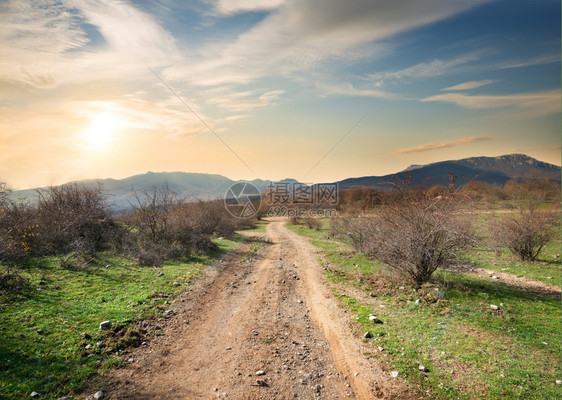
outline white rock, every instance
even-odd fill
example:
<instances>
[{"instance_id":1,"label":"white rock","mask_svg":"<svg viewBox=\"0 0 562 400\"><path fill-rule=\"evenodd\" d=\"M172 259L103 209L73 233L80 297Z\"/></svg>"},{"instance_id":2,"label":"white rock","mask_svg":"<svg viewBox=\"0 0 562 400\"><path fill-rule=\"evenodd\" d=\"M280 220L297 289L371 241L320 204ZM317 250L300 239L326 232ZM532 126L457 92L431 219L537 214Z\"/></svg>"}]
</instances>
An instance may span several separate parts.
<instances>
[{"instance_id":1,"label":"white rock","mask_svg":"<svg viewBox=\"0 0 562 400\"><path fill-rule=\"evenodd\" d=\"M399 372L397 371L391 371L391 375L394 379L395 378L399 376Z\"/></svg>"},{"instance_id":2,"label":"white rock","mask_svg":"<svg viewBox=\"0 0 562 400\"><path fill-rule=\"evenodd\" d=\"M172 285L176 286L180 286L181 284L181 283L176 281L172 283L174 284Z\"/></svg>"},{"instance_id":3,"label":"white rock","mask_svg":"<svg viewBox=\"0 0 562 400\"><path fill-rule=\"evenodd\" d=\"M265 375L265 371L261 370L260 370L256 372L256 375L259 376Z\"/></svg>"},{"instance_id":4,"label":"white rock","mask_svg":"<svg viewBox=\"0 0 562 400\"><path fill-rule=\"evenodd\" d=\"M490 303L490 308L493 310L499 310L499 307L497 305L491 304Z\"/></svg>"},{"instance_id":5,"label":"white rock","mask_svg":"<svg viewBox=\"0 0 562 400\"><path fill-rule=\"evenodd\" d=\"M420 300L419 298L415 300L415 304L420 304L421 302L421 298Z\"/></svg>"},{"instance_id":6,"label":"white rock","mask_svg":"<svg viewBox=\"0 0 562 400\"><path fill-rule=\"evenodd\" d=\"M562 380L556 380L556 382L554 382L558 385L561 385L562 384Z\"/></svg>"},{"instance_id":7,"label":"white rock","mask_svg":"<svg viewBox=\"0 0 562 400\"><path fill-rule=\"evenodd\" d=\"M104 393L101 389L100 391L96 392L93 397L94 397L95 400L100 400L104 398Z\"/></svg>"},{"instance_id":8,"label":"white rock","mask_svg":"<svg viewBox=\"0 0 562 400\"><path fill-rule=\"evenodd\" d=\"M364 333L363 337L366 338L371 338L374 336L371 334L372 333L368 331Z\"/></svg>"},{"instance_id":9,"label":"white rock","mask_svg":"<svg viewBox=\"0 0 562 400\"><path fill-rule=\"evenodd\" d=\"M39 397L39 393L38 393L34 391L30 394L30 397L34 398Z\"/></svg>"},{"instance_id":10,"label":"white rock","mask_svg":"<svg viewBox=\"0 0 562 400\"><path fill-rule=\"evenodd\" d=\"M111 322L108 320L107 320L100 323L99 328L103 330L105 329L109 329L111 326Z\"/></svg>"},{"instance_id":11,"label":"white rock","mask_svg":"<svg viewBox=\"0 0 562 400\"><path fill-rule=\"evenodd\" d=\"M376 316L372 315L370 317L369 315L369 320L373 322L377 322L378 320L378 318Z\"/></svg>"},{"instance_id":12,"label":"white rock","mask_svg":"<svg viewBox=\"0 0 562 400\"><path fill-rule=\"evenodd\" d=\"M420 364L418 367L418 370L422 372L428 372L428 370L424 365Z\"/></svg>"}]
</instances>

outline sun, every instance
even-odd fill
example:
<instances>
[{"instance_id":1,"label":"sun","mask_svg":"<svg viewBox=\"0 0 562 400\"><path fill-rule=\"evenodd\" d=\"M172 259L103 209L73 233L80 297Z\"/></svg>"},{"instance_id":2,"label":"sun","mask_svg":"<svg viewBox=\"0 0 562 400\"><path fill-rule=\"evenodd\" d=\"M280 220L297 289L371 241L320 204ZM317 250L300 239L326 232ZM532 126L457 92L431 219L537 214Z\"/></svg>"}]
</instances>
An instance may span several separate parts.
<instances>
[{"instance_id":1,"label":"sun","mask_svg":"<svg viewBox=\"0 0 562 400\"><path fill-rule=\"evenodd\" d=\"M84 133L84 146L91 150L101 150L108 147L114 139L116 130L119 128L120 122L116 116L107 112L103 112L96 115L92 119L89 128Z\"/></svg>"}]
</instances>

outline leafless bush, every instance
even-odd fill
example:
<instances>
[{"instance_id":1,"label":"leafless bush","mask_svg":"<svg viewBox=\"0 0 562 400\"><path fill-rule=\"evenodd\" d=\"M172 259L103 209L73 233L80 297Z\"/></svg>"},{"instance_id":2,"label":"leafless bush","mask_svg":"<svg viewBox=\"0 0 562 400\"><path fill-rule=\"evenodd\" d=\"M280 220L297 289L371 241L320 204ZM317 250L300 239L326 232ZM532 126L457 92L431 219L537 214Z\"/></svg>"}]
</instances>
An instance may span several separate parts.
<instances>
[{"instance_id":1,"label":"leafless bush","mask_svg":"<svg viewBox=\"0 0 562 400\"><path fill-rule=\"evenodd\" d=\"M90 188L77 184L70 184L51 188L46 191L38 191L37 214L38 233L42 247L39 252L45 254L67 254L72 252L86 259L90 259L110 241L112 230L114 225L101 187Z\"/></svg>"},{"instance_id":2,"label":"leafless bush","mask_svg":"<svg viewBox=\"0 0 562 400\"><path fill-rule=\"evenodd\" d=\"M320 219L311 217L303 217L302 219L301 217L301 222L310 229L313 229L317 231L321 229L322 225L322 223Z\"/></svg>"},{"instance_id":3,"label":"leafless bush","mask_svg":"<svg viewBox=\"0 0 562 400\"><path fill-rule=\"evenodd\" d=\"M498 221L492 223L490 227L490 236L493 246L497 248L507 248L513 254L522 260L536 260L543 248L554 236L553 225L554 227L554 219L552 213L538 211L531 207L521 207L518 213L514 216L503 217Z\"/></svg>"},{"instance_id":4,"label":"leafless bush","mask_svg":"<svg viewBox=\"0 0 562 400\"><path fill-rule=\"evenodd\" d=\"M331 219L330 222L331 236L349 241L352 246L359 252L365 253L369 249L374 238L374 233L375 221L374 217L364 214L347 213Z\"/></svg>"},{"instance_id":5,"label":"leafless bush","mask_svg":"<svg viewBox=\"0 0 562 400\"><path fill-rule=\"evenodd\" d=\"M150 265L157 265L165 259L186 259L192 254L208 254L217 248L211 239L220 236L231 236L235 230L252 226L255 221L236 219L227 212L222 201L217 200L188 202L175 195L165 184L140 193L134 192L133 214L128 218L128 222L135 226L135 232L131 232L129 243L129 254L134 255L141 264Z\"/></svg>"},{"instance_id":6,"label":"leafless bush","mask_svg":"<svg viewBox=\"0 0 562 400\"><path fill-rule=\"evenodd\" d=\"M462 203L456 194L434 197L424 190L402 191L402 200L379 210L375 218L369 225L367 246L366 251L371 257L384 263L401 276L409 279L418 285L428 281L436 269L455 259L460 252L474 244L474 234L469 221L469 216L462 208Z\"/></svg>"},{"instance_id":7,"label":"leafless bush","mask_svg":"<svg viewBox=\"0 0 562 400\"><path fill-rule=\"evenodd\" d=\"M172 206L178 206L183 200L176 195L167 185L161 186L153 186L151 190L144 190L139 194L133 187L132 193L135 200L130 203L134 210L134 217L137 223L138 228L155 242L161 241L168 233L168 228Z\"/></svg>"},{"instance_id":8,"label":"leafless bush","mask_svg":"<svg viewBox=\"0 0 562 400\"><path fill-rule=\"evenodd\" d=\"M27 203L5 200L0 206L0 261L16 261L28 258L38 254L40 249L40 240L38 232L37 215L36 210Z\"/></svg>"}]
</instances>

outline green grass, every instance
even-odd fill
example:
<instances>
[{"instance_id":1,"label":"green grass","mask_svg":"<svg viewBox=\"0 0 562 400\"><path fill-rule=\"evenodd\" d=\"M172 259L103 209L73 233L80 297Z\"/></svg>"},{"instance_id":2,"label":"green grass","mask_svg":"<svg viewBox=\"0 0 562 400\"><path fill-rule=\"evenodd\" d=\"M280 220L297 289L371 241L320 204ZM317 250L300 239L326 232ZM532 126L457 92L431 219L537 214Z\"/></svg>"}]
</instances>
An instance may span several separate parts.
<instances>
[{"instance_id":1,"label":"green grass","mask_svg":"<svg viewBox=\"0 0 562 400\"><path fill-rule=\"evenodd\" d=\"M302 236L317 239L326 239L330 232L329 221L328 219L322 219L322 227L318 230L310 229L304 226L299 224L300 225L287 224L288 228Z\"/></svg>"},{"instance_id":2,"label":"green grass","mask_svg":"<svg viewBox=\"0 0 562 400\"><path fill-rule=\"evenodd\" d=\"M135 320L153 320L160 318L178 293L202 274L203 269L215 259L238 246L242 238L236 237L232 240L224 239L216 240L219 249L210 256L194 258L188 263L167 263L159 268L137 266L127 260L102 253L98 263L83 269L61 269L55 258L45 258L14 269L31 280L31 288L22 295L0 296L0 357L2 364L0 371L0 399L19 399L27 397L33 391L40 393L42 399L55 399L59 397L79 393L87 381L98 373L98 369L106 369L125 362L118 352L106 350L110 347L106 331L100 331L99 323L108 319L114 324L132 327ZM92 356L85 357L85 345L93 346ZM108 346L98 350L95 343L101 341ZM80 336L87 332L92 338L86 340Z\"/></svg>"},{"instance_id":3,"label":"green grass","mask_svg":"<svg viewBox=\"0 0 562 400\"><path fill-rule=\"evenodd\" d=\"M265 220L258 220L256 223L256 227L252 229L246 230L249 232L266 233L266 227L269 222Z\"/></svg>"},{"instance_id":4,"label":"green grass","mask_svg":"<svg viewBox=\"0 0 562 400\"><path fill-rule=\"evenodd\" d=\"M462 260L467 263L483 268L491 270L510 273L520 277L524 277L550 284L560 285L562 282L561 266L562 258L562 245L560 235L559 227L555 227L555 239L547 244L542 250L538 257L538 261L520 261L506 249L497 254L495 250L482 246L469 252L463 256ZM489 243L489 233L486 227L492 219L498 220L507 216L508 210L501 210L505 212L501 214L480 214L476 215L475 226L480 239L481 243ZM518 211L513 211L514 215Z\"/></svg>"},{"instance_id":5,"label":"green grass","mask_svg":"<svg viewBox=\"0 0 562 400\"><path fill-rule=\"evenodd\" d=\"M555 383L562 375L560 364L561 322L560 300L499 284L497 282L443 270L436 271L433 281L416 291L411 286L387 278L381 265L353 252L347 244L324 240L316 233L301 226L290 228L304 236L313 238L310 242L323 250L327 262L322 266L327 277L333 285L334 294L345 308L350 310L355 318L358 338L366 331L373 333L373 339L363 339L374 348L370 354L385 363L431 398L440 399L558 399L562 393L561 386ZM499 268L511 268L505 272L516 273L519 267L529 270L524 276L533 277L560 276L560 264L541 262L519 264L509 259L507 254L496 256L494 252L485 253L481 250L469 256L474 263L478 261L492 263ZM555 241L545 251L545 256L560 247ZM368 319L370 314L376 315L383 323L375 324ZM421 363L430 371L424 374L417 369ZM490 304L501 306L499 311L492 310ZM345 290L352 287L360 292Z\"/></svg>"},{"instance_id":6,"label":"green grass","mask_svg":"<svg viewBox=\"0 0 562 400\"><path fill-rule=\"evenodd\" d=\"M546 283L560 285L562 278L560 264L560 257L561 251L560 242L552 242L547 244L541 253L538 261L524 261L516 260L511 253L505 250L498 255L494 250L483 248L476 249L463 257L463 261L479 267L491 270L510 273L520 277L524 277L539 281Z\"/></svg>"},{"instance_id":7,"label":"green grass","mask_svg":"<svg viewBox=\"0 0 562 400\"><path fill-rule=\"evenodd\" d=\"M259 239L255 238L257 239L253 239L251 244L250 247L246 253L244 257L245 260L250 259L255 256L256 256L260 249L270 242L266 241L268 240Z\"/></svg>"}]
</instances>

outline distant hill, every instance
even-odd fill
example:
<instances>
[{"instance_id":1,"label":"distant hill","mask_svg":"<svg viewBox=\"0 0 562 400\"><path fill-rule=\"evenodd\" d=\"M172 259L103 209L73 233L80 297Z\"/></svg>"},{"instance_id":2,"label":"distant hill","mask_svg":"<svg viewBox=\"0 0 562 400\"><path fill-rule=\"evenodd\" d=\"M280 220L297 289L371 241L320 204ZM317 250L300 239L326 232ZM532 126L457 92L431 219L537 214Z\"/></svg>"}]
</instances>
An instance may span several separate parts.
<instances>
[{"instance_id":1,"label":"distant hill","mask_svg":"<svg viewBox=\"0 0 562 400\"><path fill-rule=\"evenodd\" d=\"M476 157L453 161L446 161L423 165L414 165L396 174L392 175L351 178L338 182L341 190L356 187L363 187L383 189L390 189L395 175L400 179L411 173L411 186L431 186L437 184L448 185L448 175L451 171L456 177L456 183L459 187L471 180L482 181L502 185L511 179L523 179L530 176L544 176L560 183L562 170L556 165L545 163L521 154L515 154L496 157ZM87 180L76 182L91 188L100 183L108 196L108 201L117 212L130 209L130 202L134 200L131 191L132 187L138 192L149 190L155 185L159 186L167 183L170 189L179 195L192 199L222 198L230 186L236 182L222 175L198 173L174 172L149 172L122 179ZM10 196L15 199L27 198L33 201L37 194L35 189L15 191ZM262 193L271 181L258 179L251 181ZM287 178L280 182L296 183L296 180Z\"/></svg>"},{"instance_id":2,"label":"distant hill","mask_svg":"<svg viewBox=\"0 0 562 400\"><path fill-rule=\"evenodd\" d=\"M100 183L108 197L108 201L117 212L131 208L129 203L133 201L132 188L139 193L145 190L151 190L153 186L160 186L166 184L175 193L190 199L200 199L221 198L227 190L235 181L221 175L198 173L172 172L149 172L122 179L110 179L88 180L73 182L89 187L95 187ZM32 200L37 197L37 189L13 191L10 196L15 199L21 199L26 198ZM261 179L250 181L261 191L265 190L269 182ZM46 188L38 188L41 190Z\"/></svg>"},{"instance_id":3,"label":"distant hill","mask_svg":"<svg viewBox=\"0 0 562 400\"><path fill-rule=\"evenodd\" d=\"M370 176L346 179L338 182L341 189L348 189L354 187L362 187L384 189L390 189L396 177L401 181L410 175L410 184L414 186L432 186L438 184L447 185L449 181L449 173L454 173L456 186L461 186L470 181L481 181L502 186L511 179L522 180L531 177L547 177L552 180L561 183L561 167L543 162L522 154L513 154L496 157L475 157L452 161L445 161L424 165L413 165L400 172L383 176Z\"/></svg>"}]
</instances>

